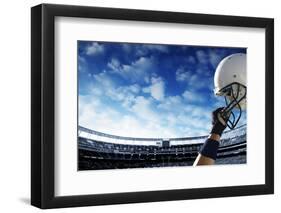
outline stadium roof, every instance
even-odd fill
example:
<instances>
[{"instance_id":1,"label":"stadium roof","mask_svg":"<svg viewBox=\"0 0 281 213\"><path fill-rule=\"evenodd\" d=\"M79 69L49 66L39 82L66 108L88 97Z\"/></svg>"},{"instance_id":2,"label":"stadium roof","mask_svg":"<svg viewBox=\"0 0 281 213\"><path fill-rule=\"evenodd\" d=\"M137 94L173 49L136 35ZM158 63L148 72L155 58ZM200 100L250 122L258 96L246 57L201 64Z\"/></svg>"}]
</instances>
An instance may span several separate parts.
<instances>
[{"instance_id":1,"label":"stadium roof","mask_svg":"<svg viewBox=\"0 0 281 213\"><path fill-rule=\"evenodd\" d=\"M189 144L202 143L202 139L203 140L209 136L207 135L193 137L173 138L150 138L130 137L120 136L108 134L93 130L80 126L78 128L78 136L86 138L101 141L113 143L124 144L136 144L147 145L154 144L158 142L162 142L164 140L168 140L171 142L178 144ZM245 135L246 133L246 124L236 128L233 130L229 130L224 132L222 136L222 139L229 138L240 135Z\"/></svg>"}]
</instances>

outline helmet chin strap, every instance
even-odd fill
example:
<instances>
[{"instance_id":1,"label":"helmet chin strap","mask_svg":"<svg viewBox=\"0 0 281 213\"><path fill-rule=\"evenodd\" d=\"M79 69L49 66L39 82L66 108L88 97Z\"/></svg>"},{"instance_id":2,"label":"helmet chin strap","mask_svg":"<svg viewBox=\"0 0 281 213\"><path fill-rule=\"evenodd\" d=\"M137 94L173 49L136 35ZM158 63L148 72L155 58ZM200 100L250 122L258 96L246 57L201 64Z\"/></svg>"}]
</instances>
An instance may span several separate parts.
<instances>
[{"instance_id":1,"label":"helmet chin strap","mask_svg":"<svg viewBox=\"0 0 281 213\"><path fill-rule=\"evenodd\" d=\"M234 129L238 123L240 119L242 114L242 110L240 104L241 101L245 98L246 98L246 88L242 85L237 83L233 83L233 84L229 85L230 87L224 89L230 89L230 94L232 98L232 100L228 103L226 96L225 97L226 107L218 114L218 118L221 123L228 126L230 130L231 129ZM239 110L239 114L237 118L236 118L234 112L233 114L233 109L237 106ZM239 97L241 87L244 87L245 94L240 98L238 100L238 95ZM237 92L235 95L233 91L233 86L234 84L238 86L237 91Z\"/></svg>"}]
</instances>

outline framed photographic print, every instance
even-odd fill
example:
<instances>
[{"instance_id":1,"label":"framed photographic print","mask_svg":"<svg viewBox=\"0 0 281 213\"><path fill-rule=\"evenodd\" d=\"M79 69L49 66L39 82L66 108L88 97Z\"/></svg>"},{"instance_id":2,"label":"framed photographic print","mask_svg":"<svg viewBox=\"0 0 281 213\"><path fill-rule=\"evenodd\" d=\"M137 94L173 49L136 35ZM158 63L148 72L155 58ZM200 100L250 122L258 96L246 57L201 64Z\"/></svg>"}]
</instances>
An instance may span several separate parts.
<instances>
[{"instance_id":1,"label":"framed photographic print","mask_svg":"<svg viewBox=\"0 0 281 213\"><path fill-rule=\"evenodd\" d=\"M269 18L246 17L108 8L43 4L31 8L32 65L31 70L32 121L31 156L31 204L40 208L52 208L97 205L146 202L266 194L274 193L274 20Z\"/></svg>"}]
</instances>

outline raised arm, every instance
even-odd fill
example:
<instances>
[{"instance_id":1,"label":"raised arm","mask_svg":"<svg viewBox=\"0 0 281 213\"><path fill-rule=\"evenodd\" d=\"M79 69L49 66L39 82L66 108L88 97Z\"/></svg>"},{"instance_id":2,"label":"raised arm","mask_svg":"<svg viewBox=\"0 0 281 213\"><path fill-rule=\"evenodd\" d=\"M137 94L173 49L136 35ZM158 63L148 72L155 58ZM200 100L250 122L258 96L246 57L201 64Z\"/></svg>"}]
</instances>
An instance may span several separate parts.
<instances>
[{"instance_id":1,"label":"raised arm","mask_svg":"<svg viewBox=\"0 0 281 213\"><path fill-rule=\"evenodd\" d=\"M219 115L220 111L224 108L219 108L212 112L212 129L210 134L201 148L196 159L195 160L193 166L206 165L213 165L215 162L217 155L217 151L219 147L221 135L225 129L226 127L226 123L222 124L218 118L219 118L220 114Z\"/></svg>"}]
</instances>

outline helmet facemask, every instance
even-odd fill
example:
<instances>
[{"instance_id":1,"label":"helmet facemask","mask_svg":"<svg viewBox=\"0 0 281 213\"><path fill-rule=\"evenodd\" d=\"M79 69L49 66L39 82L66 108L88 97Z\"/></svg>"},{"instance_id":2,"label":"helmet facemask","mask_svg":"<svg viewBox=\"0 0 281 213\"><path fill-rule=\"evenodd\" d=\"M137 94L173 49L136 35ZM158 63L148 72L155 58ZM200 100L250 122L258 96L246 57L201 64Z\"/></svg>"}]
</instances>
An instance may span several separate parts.
<instances>
[{"instance_id":1,"label":"helmet facemask","mask_svg":"<svg viewBox=\"0 0 281 213\"><path fill-rule=\"evenodd\" d=\"M226 124L229 128L230 129L234 129L238 123L240 119L242 114L242 110L246 107L246 87L243 85L236 82L235 82L231 84L230 84L219 91L220 95L222 95L225 97L225 101L226 105L220 114L222 118L220 118L224 121L222 123Z\"/></svg>"}]
</instances>

